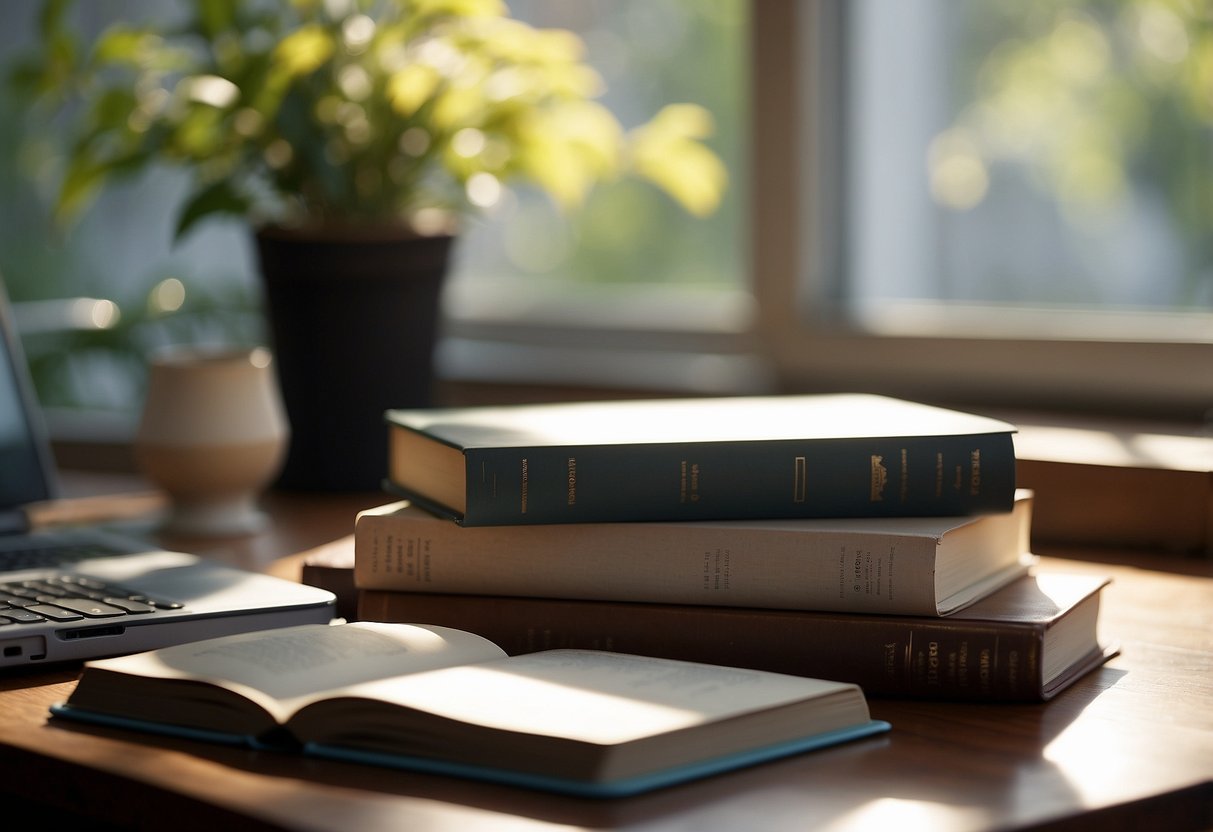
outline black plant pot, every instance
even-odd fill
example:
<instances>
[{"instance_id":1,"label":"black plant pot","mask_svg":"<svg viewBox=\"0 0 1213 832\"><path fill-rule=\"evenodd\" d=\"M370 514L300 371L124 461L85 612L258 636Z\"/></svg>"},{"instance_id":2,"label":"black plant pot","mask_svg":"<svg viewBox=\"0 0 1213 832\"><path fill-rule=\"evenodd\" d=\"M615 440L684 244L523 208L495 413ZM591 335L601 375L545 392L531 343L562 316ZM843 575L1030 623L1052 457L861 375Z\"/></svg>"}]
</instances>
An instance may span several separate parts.
<instances>
[{"instance_id":1,"label":"black plant pot","mask_svg":"<svg viewBox=\"0 0 1213 832\"><path fill-rule=\"evenodd\" d=\"M420 237L391 233L346 233L268 228L256 231L255 238L265 293L265 309L282 395L291 430L289 452L277 486L297 490L379 490L387 467L387 430L383 415L388 408L430 406L433 356L439 316L439 303L453 238L449 236Z\"/></svg>"}]
</instances>

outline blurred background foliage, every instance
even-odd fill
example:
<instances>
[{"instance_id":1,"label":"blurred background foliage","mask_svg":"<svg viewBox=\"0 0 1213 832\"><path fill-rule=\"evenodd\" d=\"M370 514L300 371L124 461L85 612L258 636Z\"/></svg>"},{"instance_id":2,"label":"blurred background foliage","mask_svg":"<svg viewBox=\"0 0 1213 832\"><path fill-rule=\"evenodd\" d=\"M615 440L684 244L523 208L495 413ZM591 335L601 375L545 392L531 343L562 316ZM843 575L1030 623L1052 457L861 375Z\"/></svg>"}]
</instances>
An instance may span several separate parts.
<instances>
[{"instance_id":1,"label":"blurred background foliage","mask_svg":"<svg viewBox=\"0 0 1213 832\"><path fill-rule=\"evenodd\" d=\"M1213 306L1213 3L1198 0L974 0L945 6L937 18L949 45L943 95L955 115L932 127L933 140L908 176L925 177L931 205L952 218L945 232L959 252L921 297L992 300L1091 308L1129 306L1207 310ZM747 2L739 0L512 0L510 10L523 19L579 31L608 90L603 102L627 126L638 124L669 101L694 101L714 114L717 130L710 143L729 171L730 187L715 215L692 218L649 183L625 180L592 193L577 216L563 216L541 195L520 187L470 222L459 249L458 281L469 286L495 285L536 292L673 287L746 290ZM189 185L170 171L158 171L114 190L78 228L58 236L49 223L51 196L39 174L43 162L22 151L23 110L10 96L0 95L0 270L16 300L92 297L114 300L121 314L110 329L30 334L28 348L42 396L52 404L131 409L138 399L143 352L150 346L175 340L257 341L263 337L247 234L241 224L218 221L174 246L172 212ZM0 6L0 61L9 66L33 27L38 0L10 0ZM150 0L92 0L77 10L95 31L116 19L157 13L162 5ZM1147 253L1113 273L1131 234L1149 238ZM186 290L176 310L166 310L153 296L173 278ZM891 274L889 297L903 296L906 278ZM991 252L988 266L976 267L973 247ZM1041 240L1013 235L1018 225L1041 232ZM96 369L109 364L122 370L110 375Z\"/></svg>"},{"instance_id":2,"label":"blurred background foliage","mask_svg":"<svg viewBox=\"0 0 1213 832\"><path fill-rule=\"evenodd\" d=\"M43 159L61 168L56 209L62 220L73 220L110 181L162 163L190 172L194 187L178 215L178 235L214 214L235 214L257 225L412 225L420 232L448 227L440 220L492 205L505 185L526 181L564 208L576 208L598 183L633 175L658 187L696 217L713 213L727 180L726 171L702 141L713 133L713 115L696 104L663 102L647 122L627 130L598 99L605 90L600 74L586 62L582 37L569 29L532 25L513 17L503 0L194 0L175 4L164 19L117 20L90 42L71 21L71 0L46 0L39 17L37 45L9 76L33 110L60 117L66 142L40 135Z\"/></svg>"},{"instance_id":3,"label":"blurred background foliage","mask_svg":"<svg viewBox=\"0 0 1213 832\"><path fill-rule=\"evenodd\" d=\"M606 93L601 101L626 124L636 124L671 101L695 102L714 115L715 129L709 144L728 170L728 187L718 208L710 216L689 216L647 181L623 179L590 192L580 213L562 215L531 189L517 188L478 220L469 220L467 238L460 246L457 278L465 283L496 281L537 293L566 293L580 286L647 286L746 289L747 121L748 50L746 0L584 0L570 3L557 0L514 0L509 6L517 16L580 32L588 45L588 57L605 81Z\"/></svg>"},{"instance_id":4,"label":"blurred background foliage","mask_svg":"<svg viewBox=\"0 0 1213 832\"><path fill-rule=\"evenodd\" d=\"M29 118L21 104L7 90L0 97L0 185L5 193L0 209L0 269L27 325L26 347L41 398L50 406L133 410L141 397L146 350L169 342L246 343L265 339L248 231L241 222L218 218L174 243L174 207L186 199L192 184L177 171L159 166L103 192L97 207L68 229L53 225L54 161L28 141ZM623 180L592 192L581 213L562 215L533 188L522 187L485 209L461 243L460 278L487 281L502 273L569 285L609 281L658 282L682 280L704 285L735 284L741 279L739 237L743 191L730 189L720 210L706 219L689 214L652 182ZM513 14L539 25L576 29L589 45L587 58L603 77L608 92L602 102L630 130L672 101L693 101L715 116L719 129L710 142L731 173L743 165L744 5L740 0L680 0L566 3L525 0L509 4ZM129 22L174 12L174 5L138 0L92 0L71 10L80 29L97 33L116 20ZM0 7L0 62L10 72L38 26L39 1L15 0ZM29 321L52 310L23 302L77 297L102 299L114 305L74 323L62 316L59 328Z\"/></svg>"},{"instance_id":5,"label":"blurred background foliage","mask_svg":"<svg viewBox=\"0 0 1213 832\"><path fill-rule=\"evenodd\" d=\"M1182 248L1179 279L1168 304L1181 308L1213 306L1213 3L1197 0L985 0L957 5L950 23L958 50L951 97L960 104L955 120L930 146L930 187L939 205L965 212L979 207L1008 176L1023 176L1056 204L1061 219L1079 232L1110 227L1131 212L1134 201L1157 210ZM1059 292L1072 282L1055 280Z\"/></svg>"}]
</instances>

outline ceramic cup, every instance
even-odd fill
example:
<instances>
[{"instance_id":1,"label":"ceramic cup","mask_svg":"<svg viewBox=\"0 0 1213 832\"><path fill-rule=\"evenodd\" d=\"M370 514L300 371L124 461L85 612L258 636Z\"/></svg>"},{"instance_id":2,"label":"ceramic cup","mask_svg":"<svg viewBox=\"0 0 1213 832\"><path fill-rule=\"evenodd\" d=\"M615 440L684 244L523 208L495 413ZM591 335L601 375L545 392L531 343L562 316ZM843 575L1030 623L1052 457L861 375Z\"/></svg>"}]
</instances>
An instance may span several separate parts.
<instances>
[{"instance_id":1,"label":"ceramic cup","mask_svg":"<svg viewBox=\"0 0 1213 832\"><path fill-rule=\"evenodd\" d=\"M282 468L288 439L288 428L269 351L261 347L249 350L210 350L195 348L177 348L155 354L150 361L147 391L135 442L136 459L143 473L166 492L171 500L164 531L183 535L228 536L251 534L264 527L266 518L256 505L259 496Z\"/></svg>"}]
</instances>

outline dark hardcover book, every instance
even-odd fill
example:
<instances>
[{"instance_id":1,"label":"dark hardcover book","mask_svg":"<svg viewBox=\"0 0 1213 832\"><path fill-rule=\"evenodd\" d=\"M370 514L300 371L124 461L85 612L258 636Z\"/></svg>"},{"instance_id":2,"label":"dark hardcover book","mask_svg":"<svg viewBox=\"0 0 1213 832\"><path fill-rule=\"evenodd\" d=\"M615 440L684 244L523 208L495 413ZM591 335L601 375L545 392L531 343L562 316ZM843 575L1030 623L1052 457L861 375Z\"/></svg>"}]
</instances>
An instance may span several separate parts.
<instances>
[{"instance_id":1,"label":"dark hardcover book","mask_svg":"<svg viewBox=\"0 0 1213 832\"><path fill-rule=\"evenodd\" d=\"M300 559L299 572L296 578L302 583L331 591L337 598L337 616L353 621L357 613L357 590L354 579L354 536L350 534L305 552Z\"/></svg>"},{"instance_id":2,"label":"dark hardcover book","mask_svg":"<svg viewBox=\"0 0 1213 832\"><path fill-rule=\"evenodd\" d=\"M886 516L945 516L1010 510L1015 490L1014 426L992 418L865 393L820 395L622 401L387 411L390 448L387 488L465 525L541 524L587 522Z\"/></svg>"},{"instance_id":3,"label":"dark hardcover book","mask_svg":"<svg viewBox=\"0 0 1213 832\"><path fill-rule=\"evenodd\" d=\"M513 655L554 648L602 649L855 682L870 696L966 701L1030 702L1048 700L1115 653L1098 641L1097 624L1101 591L1109 580L1096 576L1044 573L1022 578L960 612L942 618L791 611L490 596L447 595L369 590L360 590L359 615L363 620L419 622L454 627L483 635Z\"/></svg>"}]
</instances>

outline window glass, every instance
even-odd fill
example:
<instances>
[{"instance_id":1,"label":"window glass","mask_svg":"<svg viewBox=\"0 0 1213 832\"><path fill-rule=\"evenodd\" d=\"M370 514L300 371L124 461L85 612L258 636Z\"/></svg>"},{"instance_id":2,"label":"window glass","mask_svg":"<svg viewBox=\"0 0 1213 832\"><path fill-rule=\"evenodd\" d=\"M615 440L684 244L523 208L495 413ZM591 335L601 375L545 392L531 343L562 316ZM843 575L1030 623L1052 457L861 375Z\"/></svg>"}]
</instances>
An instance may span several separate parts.
<instances>
[{"instance_id":1,"label":"window glass","mask_svg":"<svg viewBox=\"0 0 1213 832\"><path fill-rule=\"evenodd\" d=\"M512 189L470 222L459 244L457 272L447 300L451 315L499 317L533 311L553 296L592 303L594 298L634 296L629 290L659 287L714 291L746 287L744 229L745 180L746 4L740 0L587 0L571 3L554 0L516 0L509 5L515 15L535 25L565 28L578 33L585 42L587 61L601 74L606 90L603 100L627 130L643 123L667 104L685 102L701 105L713 113L715 132L706 142L726 163L730 183L722 206L707 218L691 216L664 194L645 183L627 179L597 187L581 210L563 215L546 198L523 189Z\"/></svg>"},{"instance_id":2,"label":"window glass","mask_svg":"<svg viewBox=\"0 0 1213 832\"><path fill-rule=\"evenodd\" d=\"M10 77L36 40L42 0L15 0L0 4L0 271L10 296L39 399L46 406L129 412L141 401L147 350L166 343L251 343L265 338L257 310L257 290L250 271L251 247L246 228L238 220L222 220L200 227L197 232L176 243L172 237L177 211L190 186L184 175L163 168L129 181L115 182L77 223L59 228L53 221L56 137L10 86ZM117 21L134 22L179 12L181 6L146 0L92 0L74 6L71 18L85 39Z\"/></svg>"},{"instance_id":3,"label":"window glass","mask_svg":"<svg viewBox=\"0 0 1213 832\"><path fill-rule=\"evenodd\" d=\"M1111 312L1208 312L1213 306L1213 13L1208 3L1141 0L1044 2L913 0L895 3L865 0L849 6L848 137L850 298L856 310L877 313L891 302L935 301Z\"/></svg>"}]
</instances>

